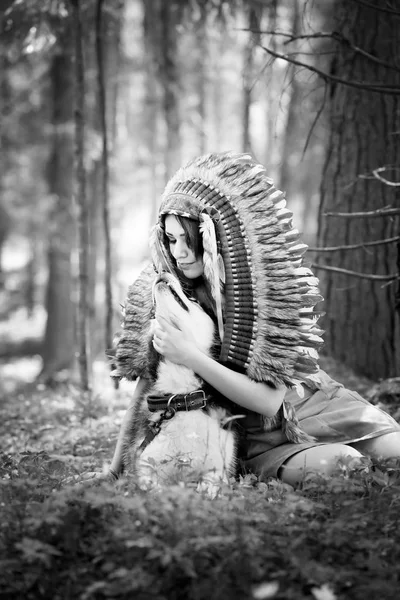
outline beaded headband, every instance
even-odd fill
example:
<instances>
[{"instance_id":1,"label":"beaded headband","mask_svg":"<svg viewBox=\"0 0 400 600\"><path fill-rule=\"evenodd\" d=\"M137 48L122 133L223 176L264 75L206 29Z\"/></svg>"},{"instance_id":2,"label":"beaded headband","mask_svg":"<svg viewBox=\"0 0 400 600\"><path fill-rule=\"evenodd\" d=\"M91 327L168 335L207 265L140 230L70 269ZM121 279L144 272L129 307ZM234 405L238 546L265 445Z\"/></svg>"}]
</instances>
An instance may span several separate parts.
<instances>
[{"instance_id":1,"label":"beaded headband","mask_svg":"<svg viewBox=\"0 0 400 600\"><path fill-rule=\"evenodd\" d=\"M322 345L321 331L317 326L318 314L314 310L314 305L322 300L318 288L318 280L308 268L302 266L302 257L308 247L299 241L299 232L292 227L292 213L287 208L283 193L275 188L262 166L254 162L249 155L228 153L205 155L194 160L178 171L167 185L162 198L158 223L152 232L151 245L153 263L156 271L167 270L176 274L176 269L165 246L162 223L166 213L198 219L203 238L205 271L204 276L208 281L218 309L218 285L216 281L221 278L221 269L216 260L216 243L222 256L225 307L222 326L220 362L244 372L253 380L296 388L301 395L303 381L318 387L318 348ZM131 353L143 346L143 329L151 309L143 292L155 276L147 269L128 295L124 328L125 343L119 341L119 374L142 375L146 370L145 360ZM299 428L293 408L285 401L281 413L274 419L265 419L266 428L273 428L280 420L288 438L295 442L311 440ZM206 269L206 253L210 258L210 267ZM132 335L137 340L132 347Z\"/></svg>"}]
</instances>

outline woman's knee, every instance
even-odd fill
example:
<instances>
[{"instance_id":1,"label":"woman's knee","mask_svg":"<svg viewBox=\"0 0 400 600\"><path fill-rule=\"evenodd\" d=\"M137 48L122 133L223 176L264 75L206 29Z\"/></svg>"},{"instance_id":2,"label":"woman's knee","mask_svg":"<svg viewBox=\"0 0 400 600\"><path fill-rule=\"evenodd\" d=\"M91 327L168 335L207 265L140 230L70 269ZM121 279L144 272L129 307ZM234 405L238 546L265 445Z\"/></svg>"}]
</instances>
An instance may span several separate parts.
<instances>
[{"instance_id":1,"label":"woman's knee","mask_svg":"<svg viewBox=\"0 0 400 600\"><path fill-rule=\"evenodd\" d=\"M282 466L279 472L279 478L286 483L296 487L301 483L306 473L313 472L327 475L331 475L337 467L338 460L342 457L358 458L362 458L362 453L355 448L351 446L343 444L328 444L326 445L321 445L299 452L287 460Z\"/></svg>"},{"instance_id":2,"label":"woman's knee","mask_svg":"<svg viewBox=\"0 0 400 600\"><path fill-rule=\"evenodd\" d=\"M353 443L352 447L359 451L374 458L400 458L400 430L382 435L378 437Z\"/></svg>"}]
</instances>

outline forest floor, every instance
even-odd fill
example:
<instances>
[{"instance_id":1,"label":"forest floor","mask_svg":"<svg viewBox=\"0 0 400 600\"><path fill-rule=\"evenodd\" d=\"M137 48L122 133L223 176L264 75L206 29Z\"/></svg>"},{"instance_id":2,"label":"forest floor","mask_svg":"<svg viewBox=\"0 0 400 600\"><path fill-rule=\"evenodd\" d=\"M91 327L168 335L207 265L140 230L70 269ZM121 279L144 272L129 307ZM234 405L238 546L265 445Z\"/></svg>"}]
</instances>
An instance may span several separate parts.
<instances>
[{"instance_id":1,"label":"forest floor","mask_svg":"<svg viewBox=\"0 0 400 600\"><path fill-rule=\"evenodd\" d=\"M113 483L103 480L84 484L74 483L91 471L105 471L113 453L116 437L132 386L126 384L117 391L112 388L104 363L96 364L96 390L90 401L75 387L64 383L53 389L33 383L39 367L38 357L4 360L0 368L0 598L6 600L86 600L110 598L144 600L218 600L224 599L329 600L398 599L400 586L400 463L338 464L337 476L325 478L308 475L298 491L273 479L263 484L250 474L226 487L216 499L210 500L183 483L157 493L140 492L128 477ZM330 374L351 388L366 394L373 384L325 357L322 362ZM386 408L398 417L397 409L388 404Z\"/></svg>"}]
</instances>

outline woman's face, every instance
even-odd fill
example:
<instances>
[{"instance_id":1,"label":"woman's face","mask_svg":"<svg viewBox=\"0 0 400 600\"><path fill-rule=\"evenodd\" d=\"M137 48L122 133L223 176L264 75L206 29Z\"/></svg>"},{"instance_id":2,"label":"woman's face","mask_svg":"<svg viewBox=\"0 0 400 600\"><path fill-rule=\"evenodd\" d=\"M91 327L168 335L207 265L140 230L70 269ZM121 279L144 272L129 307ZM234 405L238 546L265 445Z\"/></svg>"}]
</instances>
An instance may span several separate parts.
<instances>
[{"instance_id":1,"label":"woman's face","mask_svg":"<svg viewBox=\"0 0 400 600\"><path fill-rule=\"evenodd\" d=\"M194 279L202 275L204 270L202 256L197 257L192 249L187 246L186 235L184 230L174 215L168 215L165 219L165 233L168 239L170 252L176 261L178 269L183 273L186 278L190 279Z\"/></svg>"}]
</instances>

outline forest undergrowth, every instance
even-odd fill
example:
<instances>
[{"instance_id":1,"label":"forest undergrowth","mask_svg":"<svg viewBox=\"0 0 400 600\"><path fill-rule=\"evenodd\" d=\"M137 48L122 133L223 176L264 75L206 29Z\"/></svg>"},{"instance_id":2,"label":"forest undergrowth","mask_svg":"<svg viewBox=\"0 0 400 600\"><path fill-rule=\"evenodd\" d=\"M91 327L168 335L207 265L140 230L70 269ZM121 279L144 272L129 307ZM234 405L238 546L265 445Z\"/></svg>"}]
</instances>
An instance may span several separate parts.
<instances>
[{"instance_id":1,"label":"forest undergrowth","mask_svg":"<svg viewBox=\"0 0 400 600\"><path fill-rule=\"evenodd\" d=\"M104 480L82 480L92 472L107 471L131 386L125 385L116 392L108 382L105 364L97 364L95 393L90 400L74 386L62 382L54 389L32 383L37 363L34 358L3 363L0 387L0 598L8 600L65 599L87 600L109 598L144 600L150 599L203 600L225 599L330 600L398 599L400 581L400 531L397 524L400 507L400 465L394 461L375 463L367 459L361 464L339 462L336 476L326 479L309 473L298 491L271 478L266 484L249 474L228 484L214 501L204 497L183 481L161 492L141 492L128 476L115 483ZM355 376L326 357L322 359L330 374L363 394L372 383ZM385 406L398 418L395 406Z\"/></svg>"}]
</instances>

